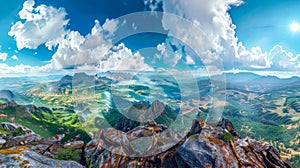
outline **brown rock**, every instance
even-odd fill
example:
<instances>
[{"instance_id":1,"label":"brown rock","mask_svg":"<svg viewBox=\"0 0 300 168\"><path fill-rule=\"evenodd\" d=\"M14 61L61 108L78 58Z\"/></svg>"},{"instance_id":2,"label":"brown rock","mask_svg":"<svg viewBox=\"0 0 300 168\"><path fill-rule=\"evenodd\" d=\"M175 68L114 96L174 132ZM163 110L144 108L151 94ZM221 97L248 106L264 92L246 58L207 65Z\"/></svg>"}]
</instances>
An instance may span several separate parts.
<instances>
[{"instance_id":1,"label":"brown rock","mask_svg":"<svg viewBox=\"0 0 300 168\"><path fill-rule=\"evenodd\" d=\"M49 147L49 151L53 154L57 154L58 147L59 148L60 148L59 144L52 144L50 148Z\"/></svg>"},{"instance_id":2,"label":"brown rock","mask_svg":"<svg viewBox=\"0 0 300 168\"><path fill-rule=\"evenodd\" d=\"M145 157L129 157L118 155L118 151L123 147L107 148L100 147L104 145L102 140L117 143L125 143L121 136L117 136L116 132L104 133L102 130L102 135L105 135L103 139L89 143L86 149L85 148L86 158L90 158L89 163L96 167L110 167L114 168L121 167L163 167L167 168L180 167L190 168L195 167L216 167L225 168L229 167L238 168L240 167L245 168L252 167L263 168L267 167L274 168L290 168L290 166L280 158L277 151L267 143L260 142L249 138L245 138L243 139L237 136L231 139L229 142L219 139L220 135L230 132L233 137L235 132L232 122L224 118L218 125L204 123L203 120L194 120L190 131L195 133L191 135L186 139L182 138L181 142L169 147L157 154L144 156ZM154 129L159 127L159 125L148 125L144 126L139 126L130 131L127 132L127 138L130 142L129 147L136 151L132 143L137 138L151 136L153 141L149 141L150 145L146 154L159 150L158 144L164 143L154 137L157 135L162 135L165 133L164 128ZM137 146L140 144L137 141ZM168 144L172 142L167 142Z\"/></svg>"},{"instance_id":3,"label":"brown rock","mask_svg":"<svg viewBox=\"0 0 300 168\"><path fill-rule=\"evenodd\" d=\"M49 148L49 145L41 144L37 144L39 145L33 146L32 145L31 150L39 153L42 154Z\"/></svg>"},{"instance_id":4,"label":"brown rock","mask_svg":"<svg viewBox=\"0 0 300 168\"><path fill-rule=\"evenodd\" d=\"M229 132L234 136L239 136L237 132L236 132L234 127L230 120L223 118L217 125L217 126L221 127Z\"/></svg>"},{"instance_id":5,"label":"brown rock","mask_svg":"<svg viewBox=\"0 0 300 168\"><path fill-rule=\"evenodd\" d=\"M73 141L75 142L71 142L64 144L63 148L64 147L65 148L80 149L84 147L84 142L82 141Z\"/></svg>"},{"instance_id":6,"label":"brown rock","mask_svg":"<svg viewBox=\"0 0 300 168\"><path fill-rule=\"evenodd\" d=\"M55 142L60 142L65 136L65 134L59 134L54 136L53 136L48 139L52 141Z\"/></svg>"},{"instance_id":7,"label":"brown rock","mask_svg":"<svg viewBox=\"0 0 300 168\"><path fill-rule=\"evenodd\" d=\"M42 155L45 156L48 158L54 159L54 155L51 153L47 151Z\"/></svg>"},{"instance_id":8,"label":"brown rock","mask_svg":"<svg viewBox=\"0 0 300 168\"><path fill-rule=\"evenodd\" d=\"M26 167L43 168L47 168L51 167L55 168L59 167L64 168L70 167L71 168L84 168L84 166L83 166L78 163L74 161L65 161L55 160L42 155L30 150L26 147L22 146L18 146L4 150L0 150L0 167Z\"/></svg>"},{"instance_id":9,"label":"brown rock","mask_svg":"<svg viewBox=\"0 0 300 168\"><path fill-rule=\"evenodd\" d=\"M234 131L235 130L233 124L227 119L223 118L222 121L221 121L216 125L222 127L224 129L225 129L230 132L230 131Z\"/></svg>"},{"instance_id":10,"label":"brown rock","mask_svg":"<svg viewBox=\"0 0 300 168\"><path fill-rule=\"evenodd\" d=\"M202 128L204 125L204 121L201 119L197 119L193 120L192 126L190 130L191 134L197 134L201 133L202 129Z\"/></svg>"}]
</instances>

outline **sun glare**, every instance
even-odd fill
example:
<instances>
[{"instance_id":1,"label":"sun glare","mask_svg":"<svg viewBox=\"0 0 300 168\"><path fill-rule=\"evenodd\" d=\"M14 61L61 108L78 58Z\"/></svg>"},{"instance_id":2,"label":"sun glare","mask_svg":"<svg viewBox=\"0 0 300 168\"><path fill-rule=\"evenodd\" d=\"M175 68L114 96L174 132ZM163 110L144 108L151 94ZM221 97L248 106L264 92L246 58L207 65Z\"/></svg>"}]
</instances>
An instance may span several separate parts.
<instances>
[{"instance_id":1,"label":"sun glare","mask_svg":"<svg viewBox=\"0 0 300 168\"><path fill-rule=\"evenodd\" d=\"M300 31L300 27L299 23L295 22L292 22L290 25L290 30L293 32L299 32Z\"/></svg>"}]
</instances>

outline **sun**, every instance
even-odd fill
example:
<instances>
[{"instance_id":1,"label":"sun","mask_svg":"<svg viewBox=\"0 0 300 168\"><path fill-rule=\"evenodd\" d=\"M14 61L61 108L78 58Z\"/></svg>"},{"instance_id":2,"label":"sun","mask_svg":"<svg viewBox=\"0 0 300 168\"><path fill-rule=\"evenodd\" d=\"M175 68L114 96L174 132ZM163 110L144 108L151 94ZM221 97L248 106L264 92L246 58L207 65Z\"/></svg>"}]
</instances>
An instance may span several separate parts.
<instances>
[{"instance_id":1,"label":"sun","mask_svg":"<svg viewBox=\"0 0 300 168\"><path fill-rule=\"evenodd\" d=\"M300 27L299 23L295 22L292 22L290 25L290 30L293 32L299 32L300 31Z\"/></svg>"}]
</instances>

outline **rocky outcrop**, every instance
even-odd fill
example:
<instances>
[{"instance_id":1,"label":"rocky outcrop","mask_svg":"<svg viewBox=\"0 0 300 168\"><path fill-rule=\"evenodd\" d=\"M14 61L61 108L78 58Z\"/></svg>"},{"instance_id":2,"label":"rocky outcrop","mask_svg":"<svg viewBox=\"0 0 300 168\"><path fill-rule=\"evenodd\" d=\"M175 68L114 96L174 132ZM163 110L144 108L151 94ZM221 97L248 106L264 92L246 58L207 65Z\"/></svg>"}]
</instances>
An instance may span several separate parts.
<instances>
[{"instance_id":1,"label":"rocky outcrop","mask_svg":"<svg viewBox=\"0 0 300 168\"><path fill-rule=\"evenodd\" d=\"M79 149L83 148L85 144L84 143L83 141L72 141L74 142L70 142L63 145L65 146L62 147L66 148Z\"/></svg>"},{"instance_id":2,"label":"rocky outcrop","mask_svg":"<svg viewBox=\"0 0 300 168\"><path fill-rule=\"evenodd\" d=\"M130 140L140 137L147 137L163 133L166 128L161 125L156 125L150 124L143 126L136 127L134 130L128 131L125 135L113 130L99 132L99 137L86 145L85 152L88 163L94 167L109 167L113 168L122 167L164 167L168 168L179 167L184 167L189 168L196 167L200 168L213 167L232 167L236 168L241 167L276 168L287 168L291 167L287 163L280 159L278 152L268 143L260 142L250 138L240 138L235 131L232 123L228 120L224 119L216 125L211 125L204 122L203 120L198 119L194 121L189 134L172 147L165 151L154 155L146 155L143 157L126 157L127 152L135 151L136 146L129 144ZM161 142L155 141L149 141L150 144L147 150L157 150L157 146L155 146ZM113 144L107 148L108 143ZM123 155L120 155L120 151L122 151ZM115 144L123 144L120 146Z\"/></svg>"},{"instance_id":3,"label":"rocky outcrop","mask_svg":"<svg viewBox=\"0 0 300 168\"><path fill-rule=\"evenodd\" d=\"M21 128L22 130L23 132L24 130L24 134L35 134L32 130L28 129L28 128L16 123L2 122L0 124L1 127L10 131L10 132L14 132L17 128Z\"/></svg>"},{"instance_id":4,"label":"rocky outcrop","mask_svg":"<svg viewBox=\"0 0 300 168\"><path fill-rule=\"evenodd\" d=\"M17 103L13 100L9 101L11 102L5 103L0 105L0 109L4 109L8 107L16 107L17 105Z\"/></svg>"},{"instance_id":5,"label":"rocky outcrop","mask_svg":"<svg viewBox=\"0 0 300 168\"><path fill-rule=\"evenodd\" d=\"M28 147L24 146L18 146L7 149L4 149L0 150L0 167L18 167L22 168L26 167L41 168L39 167L48 168L60 167L67 168L84 168L84 166L80 165L80 164L73 161L63 161L51 159L30 150Z\"/></svg>"},{"instance_id":6,"label":"rocky outcrop","mask_svg":"<svg viewBox=\"0 0 300 168\"><path fill-rule=\"evenodd\" d=\"M217 125L217 126L221 127L226 131L233 135L234 136L239 136L237 132L236 132L234 127L232 123L231 124L230 120L226 119L223 118Z\"/></svg>"},{"instance_id":7,"label":"rocky outcrop","mask_svg":"<svg viewBox=\"0 0 300 168\"><path fill-rule=\"evenodd\" d=\"M45 138L40 136L36 134L31 130L18 124L12 123L4 122L0 123L0 127L5 130L6 130L7 134L0 135L0 168L4 165L11 165L11 167L20 167L24 166L37 167L71 167L69 168L78 167L84 167L81 165L86 165L83 155L84 141L74 141L63 143L62 142L65 135L63 134ZM62 160L73 160L72 162L68 161L59 161ZM16 129L18 130L18 134L14 134Z\"/></svg>"},{"instance_id":8,"label":"rocky outcrop","mask_svg":"<svg viewBox=\"0 0 300 168\"><path fill-rule=\"evenodd\" d=\"M276 149L268 143L257 141L249 137L243 138L239 137L232 124L229 120L225 119L216 124L209 124L200 119L195 119L192 124L190 131L184 137L173 135L164 124L158 124L154 121L148 122L134 128L127 132L123 132L113 128L109 128L100 130L92 141L85 145L82 141L73 141L62 143L63 135L58 135L47 138L42 137L32 132L28 132L27 128L7 123L0 123L3 128L12 131L17 128L22 128L24 134L13 137L8 135L2 136L0 154L0 167L8 166L15 167L23 167L27 166L34 167L89 167L102 168L151 167L175 168L176 167L189 168L226 167L239 168L291 168L288 164L281 159ZM74 160L72 161L61 161L63 160Z\"/></svg>"}]
</instances>

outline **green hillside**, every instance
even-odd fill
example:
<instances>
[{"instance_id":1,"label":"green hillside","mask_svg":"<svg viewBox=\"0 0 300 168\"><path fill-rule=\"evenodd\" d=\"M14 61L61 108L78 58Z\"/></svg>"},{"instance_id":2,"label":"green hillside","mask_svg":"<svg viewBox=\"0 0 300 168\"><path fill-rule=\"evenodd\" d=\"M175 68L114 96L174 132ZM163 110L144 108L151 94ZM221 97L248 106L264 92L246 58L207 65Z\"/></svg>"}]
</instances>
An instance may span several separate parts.
<instances>
[{"instance_id":1,"label":"green hillside","mask_svg":"<svg viewBox=\"0 0 300 168\"><path fill-rule=\"evenodd\" d=\"M80 139L87 142L91 139L88 134L84 131L79 122L78 118L75 113L69 113L61 111L53 111L47 108L43 107L36 107L32 106L29 108L29 112L27 111L28 107L18 105L14 107L8 107L4 109L0 109L0 114L5 114L8 116L5 118L0 118L0 122L4 122L6 121L10 122L14 121L14 122L22 125L27 127L32 130L36 133L42 136L47 137L52 136L58 134L65 134L63 141L66 141L75 137L75 136L79 136L79 140Z\"/></svg>"}]
</instances>

